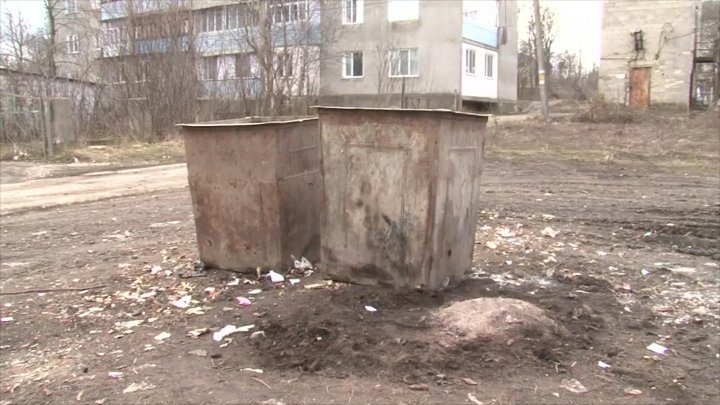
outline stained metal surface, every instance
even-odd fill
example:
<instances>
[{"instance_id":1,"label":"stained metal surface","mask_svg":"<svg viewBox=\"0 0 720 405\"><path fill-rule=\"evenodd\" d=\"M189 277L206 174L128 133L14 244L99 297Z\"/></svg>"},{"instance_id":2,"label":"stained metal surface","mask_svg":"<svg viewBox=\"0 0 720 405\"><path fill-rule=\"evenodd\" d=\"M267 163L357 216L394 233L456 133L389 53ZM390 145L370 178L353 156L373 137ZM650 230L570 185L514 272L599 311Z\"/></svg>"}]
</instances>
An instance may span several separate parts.
<instances>
[{"instance_id":1,"label":"stained metal surface","mask_svg":"<svg viewBox=\"0 0 720 405\"><path fill-rule=\"evenodd\" d=\"M487 116L432 110L364 109L319 107L324 193L321 226L322 266L336 280L372 285L385 284L399 287L418 286L435 289L458 282L471 266Z\"/></svg>"},{"instance_id":2,"label":"stained metal surface","mask_svg":"<svg viewBox=\"0 0 720 405\"><path fill-rule=\"evenodd\" d=\"M213 267L240 270L253 269L257 266L277 269L289 260L291 255L307 257L311 261L319 261L319 225L322 191L322 183L319 170L320 152L317 118L256 122L261 120L233 120L181 125L185 143L189 181L196 227L196 231L201 260Z\"/></svg>"},{"instance_id":3,"label":"stained metal surface","mask_svg":"<svg viewBox=\"0 0 720 405\"><path fill-rule=\"evenodd\" d=\"M629 105L632 107L640 107L645 108L649 107L650 101L650 73L651 69L643 67L641 68L631 68L629 76Z\"/></svg>"}]
</instances>

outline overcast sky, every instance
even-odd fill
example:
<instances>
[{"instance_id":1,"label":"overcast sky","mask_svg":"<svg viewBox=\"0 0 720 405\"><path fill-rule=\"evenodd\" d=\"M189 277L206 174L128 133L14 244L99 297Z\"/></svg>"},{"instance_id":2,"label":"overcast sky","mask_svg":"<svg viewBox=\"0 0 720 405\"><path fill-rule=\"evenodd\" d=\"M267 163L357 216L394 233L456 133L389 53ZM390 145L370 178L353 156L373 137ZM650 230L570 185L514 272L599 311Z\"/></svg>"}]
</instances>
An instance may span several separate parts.
<instances>
[{"instance_id":1,"label":"overcast sky","mask_svg":"<svg viewBox=\"0 0 720 405\"><path fill-rule=\"evenodd\" d=\"M599 64L600 53L602 18L602 0L540 0L541 5L549 7L554 13L557 27L557 37L555 43L554 52L562 52L566 50L576 53L582 53L583 64L589 68L594 64ZM45 22L45 18L42 0L0 0L0 5L3 17L7 10L16 16L20 12L33 29L41 28ZM518 36L521 40L527 37L527 26L532 10L532 0L519 0Z\"/></svg>"}]
</instances>

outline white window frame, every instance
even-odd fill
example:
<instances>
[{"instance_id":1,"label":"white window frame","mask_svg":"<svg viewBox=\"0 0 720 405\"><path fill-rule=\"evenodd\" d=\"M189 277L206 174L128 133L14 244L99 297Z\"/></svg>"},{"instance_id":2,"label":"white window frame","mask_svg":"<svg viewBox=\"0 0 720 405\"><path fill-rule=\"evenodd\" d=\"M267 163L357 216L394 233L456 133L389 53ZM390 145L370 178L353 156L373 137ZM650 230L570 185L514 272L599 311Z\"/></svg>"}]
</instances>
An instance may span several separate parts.
<instances>
[{"instance_id":1,"label":"white window frame","mask_svg":"<svg viewBox=\"0 0 720 405\"><path fill-rule=\"evenodd\" d=\"M364 55L362 51L354 51L350 52L343 53L342 64L342 77L345 79L355 79L364 77ZM360 67L362 71L360 75L357 75L355 71L354 60L354 54L360 54ZM349 65L352 71L351 75L347 75L347 69Z\"/></svg>"},{"instance_id":2,"label":"white window frame","mask_svg":"<svg viewBox=\"0 0 720 405\"><path fill-rule=\"evenodd\" d=\"M78 54L80 48L79 39L78 35L68 35L66 39L67 39L67 48L68 54Z\"/></svg>"},{"instance_id":3,"label":"white window frame","mask_svg":"<svg viewBox=\"0 0 720 405\"><path fill-rule=\"evenodd\" d=\"M200 80L205 81L213 81L218 80L218 75L219 71L218 66L218 56L211 56L209 57L201 57L201 70L200 68L201 75ZM209 75L210 69L207 67L210 66L210 61L214 61L214 77L209 77L212 75Z\"/></svg>"},{"instance_id":4,"label":"white window frame","mask_svg":"<svg viewBox=\"0 0 720 405\"><path fill-rule=\"evenodd\" d=\"M280 4L270 6L270 17L273 24L276 25L295 23L299 21L307 21L309 17L309 2L306 0L294 0L296 1L284 2ZM294 19L293 8L297 12Z\"/></svg>"},{"instance_id":5,"label":"white window frame","mask_svg":"<svg viewBox=\"0 0 720 405\"><path fill-rule=\"evenodd\" d=\"M342 0L342 24L349 25L362 24L364 19L364 0Z\"/></svg>"},{"instance_id":6,"label":"white window frame","mask_svg":"<svg viewBox=\"0 0 720 405\"><path fill-rule=\"evenodd\" d=\"M475 49L469 48L465 48L465 73L468 75L475 76L477 71L476 56L477 53Z\"/></svg>"},{"instance_id":7,"label":"white window frame","mask_svg":"<svg viewBox=\"0 0 720 405\"><path fill-rule=\"evenodd\" d=\"M418 48L403 48L401 49L394 49L389 52L389 77L395 78L406 77L419 77L419 53ZM393 68L395 63L402 64L402 54L407 52L407 73L405 74L402 73L402 66L400 66L400 74L393 74ZM412 61L411 57L414 52L417 63L417 72L412 72Z\"/></svg>"},{"instance_id":8,"label":"white window frame","mask_svg":"<svg viewBox=\"0 0 720 405\"><path fill-rule=\"evenodd\" d=\"M77 12L77 0L65 0L65 14L73 14Z\"/></svg>"},{"instance_id":9,"label":"white window frame","mask_svg":"<svg viewBox=\"0 0 720 405\"><path fill-rule=\"evenodd\" d=\"M494 63L495 55L490 53L485 53L484 62L485 62L484 71L484 77L489 79L493 79L494 77Z\"/></svg>"},{"instance_id":10,"label":"white window frame","mask_svg":"<svg viewBox=\"0 0 720 405\"><path fill-rule=\"evenodd\" d=\"M276 56L276 72L279 77L293 77L294 69L294 60L293 56L291 52L286 53L281 50Z\"/></svg>"},{"instance_id":11,"label":"white window frame","mask_svg":"<svg viewBox=\"0 0 720 405\"><path fill-rule=\"evenodd\" d=\"M392 22L403 21L413 21L419 19L419 8L420 4L419 0L387 0L388 8L387 10L388 14L388 21Z\"/></svg>"}]
</instances>

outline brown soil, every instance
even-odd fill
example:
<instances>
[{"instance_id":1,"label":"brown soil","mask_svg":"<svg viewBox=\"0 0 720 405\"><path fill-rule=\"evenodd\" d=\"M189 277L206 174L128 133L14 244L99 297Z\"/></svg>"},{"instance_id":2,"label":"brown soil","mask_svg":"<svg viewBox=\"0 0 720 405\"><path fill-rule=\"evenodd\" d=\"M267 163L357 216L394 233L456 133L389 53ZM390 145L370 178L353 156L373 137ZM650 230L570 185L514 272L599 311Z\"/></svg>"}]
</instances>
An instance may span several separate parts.
<instances>
[{"instance_id":1,"label":"brown soil","mask_svg":"<svg viewBox=\"0 0 720 405\"><path fill-rule=\"evenodd\" d=\"M0 324L0 399L13 404L124 403L470 403L469 394L486 404L670 403L709 404L720 400L719 278L720 204L717 160L701 170L663 166L557 159L495 154L486 166L474 269L458 288L440 292L397 291L336 283L323 288L305 289L305 285L323 282L317 273L292 286L276 287L248 276L248 284L226 286L234 274L216 270L189 279L196 254L192 216L187 190L174 190L2 216L0 313L15 319ZM511 341L480 339L459 342L435 320L438 311L462 300L495 297L518 299L535 305L566 332L546 340L525 331ZM212 339L212 332L193 339L186 332L206 327L215 331L226 325L253 325L265 335L239 331L225 348ZM191 307L205 307L204 314L189 315L169 303L188 293L197 301ZM565 379L576 379L589 390L580 395L559 387ZM103 285L91 290L12 294L27 289L84 288ZM654 341L668 347L667 355L657 355L645 348ZM124 394L126 387L142 381L155 388ZM252 297L254 303L246 309L234 304L237 296ZM132 320L145 321L125 332L128 327L115 324ZM541 234L547 226L558 232L555 238ZM626 396L628 387L642 391L640 396ZM112 370L124 373L120 380L107 376ZM159 341L153 337L168 331L172 337ZM410 390L418 384L428 384L428 391ZM205 349L207 358L187 353ZM247 293L258 287L264 291L254 296ZM598 360L612 367L599 368Z\"/></svg>"}]
</instances>

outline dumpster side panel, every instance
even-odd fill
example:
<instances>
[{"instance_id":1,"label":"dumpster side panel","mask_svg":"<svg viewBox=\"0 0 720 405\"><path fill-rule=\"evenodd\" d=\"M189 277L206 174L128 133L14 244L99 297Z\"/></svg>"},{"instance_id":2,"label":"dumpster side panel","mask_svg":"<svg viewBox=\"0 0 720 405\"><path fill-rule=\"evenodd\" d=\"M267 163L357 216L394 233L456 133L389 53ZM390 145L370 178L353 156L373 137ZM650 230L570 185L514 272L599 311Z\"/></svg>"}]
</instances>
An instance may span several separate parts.
<instances>
[{"instance_id":1,"label":"dumpster side panel","mask_svg":"<svg viewBox=\"0 0 720 405\"><path fill-rule=\"evenodd\" d=\"M428 287L433 289L458 283L471 267L477 218L478 201L486 119L451 117L442 120L439 139L439 162L438 191L435 208L435 224L432 250L435 258L435 266L431 269L428 279Z\"/></svg>"},{"instance_id":2,"label":"dumpster side panel","mask_svg":"<svg viewBox=\"0 0 720 405\"><path fill-rule=\"evenodd\" d=\"M240 134L241 129L230 127L208 128L183 128L188 166L188 173L199 249L201 259L213 267L243 270L257 266L278 266L277 260L280 256L278 195L275 177L276 139L271 129L254 129L250 132Z\"/></svg>"},{"instance_id":3,"label":"dumpster side panel","mask_svg":"<svg viewBox=\"0 0 720 405\"><path fill-rule=\"evenodd\" d=\"M432 142L437 126L430 120L396 111L321 110L322 167L324 180L324 207L321 225L323 265L334 279L364 284L388 284L398 286L411 286L423 284L422 266L425 259L425 243L427 231L429 181L431 177L427 143Z\"/></svg>"},{"instance_id":4,"label":"dumpster side panel","mask_svg":"<svg viewBox=\"0 0 720 405\"><path fill-rule=\"evenodd\" d=\"M282 260L288 260L292 254L299 259L302 255L314 263L320 260L320 212L322 201L322 179L320 173L320 152L318 120L313 120L304 123L278 128L278 189L281 211L280 217L282 252Z\"/></svg>"}]
</instances>

